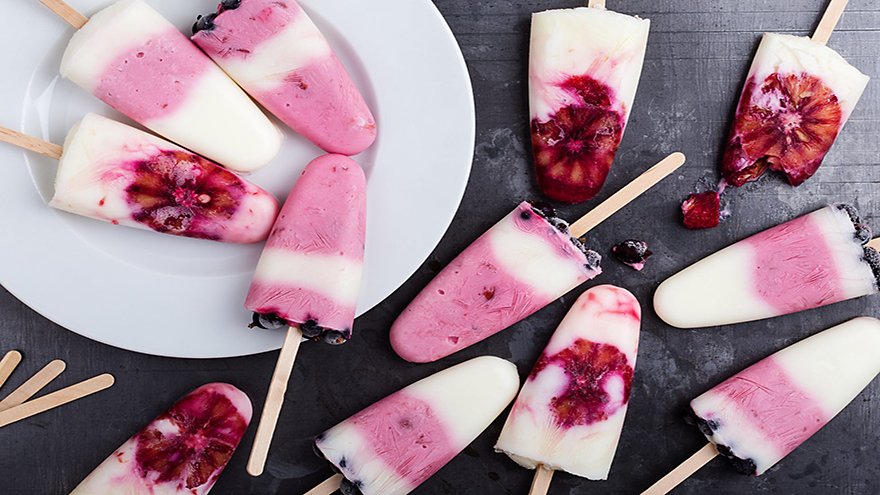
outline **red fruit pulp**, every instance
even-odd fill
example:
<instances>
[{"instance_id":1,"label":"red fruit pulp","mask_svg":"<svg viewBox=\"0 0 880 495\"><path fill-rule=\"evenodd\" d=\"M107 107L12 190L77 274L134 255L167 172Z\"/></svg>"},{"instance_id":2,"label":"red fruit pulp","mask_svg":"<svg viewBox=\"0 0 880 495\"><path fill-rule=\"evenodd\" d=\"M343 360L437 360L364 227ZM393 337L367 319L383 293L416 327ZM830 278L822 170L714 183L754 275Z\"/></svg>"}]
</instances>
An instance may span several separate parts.
<instances>
[{"instance_id":1,"label":"red fruit pulp","mask_svg":"<svg viewBox=\"0 0 880 495\"><path fill-rule=\"evenodd\" d=\"M569 380L566 390L552 399L551 404L553 408L557 425L566 428L583 425L605 420L620 408L627 404L629 399L633 374L633 369L628 363L626 355L613 345L596 343L579 338L572 346L552 356L542 355L532 372L529 379L533 379L547 366L553 364L562 367ZM624 386L622 401L616 403L606 390L608 380L619 377Z\"/></svg>"},{"instance_id":2,"label":"red fruit pulp","mask_svg":"<svg viewBox=\"0 0 880 495\"><path fill-rule=\"evenodd\" d=\"M836 95L819 79L807 73L795 74L772 73L759 84L753 76L747 81L737 111L737 116L729 137L722 164L722 173L727 182L736 187L757 179L769 169L783 172L792 185L797 186L814 174L837 137L843 122L843 115Z\"/></svg>"},{"instance_id":3,"label":"red fruit pulp","mask_svg":"<svg viewBox=\"0 0 880 495\"><path fill-rule=\"evenodd\" d=\"M598 193L606 179L621 139L625 125L625 116L611 108L615 98L612 88L586 75L569 77L559 86L573 97L575 102L560 109L545 122L533 119L531 125L531 139L539 187L548 197L562 202L577 203L591 199Z\"/></svg>"},{"instance_id":4,"label":"red fruit pulp","mask_svg":"<svg viewBox=\"0 0 880 495\"><path fill-rule=\"evenodd\" d=\"M684 201L681 207L684 219L684 226L690 229L702 229L713 228L719 225L720 221L720 196L718 192L714 191L708 191L703 193L693 194Z\"/></svg>"}]
</instances>

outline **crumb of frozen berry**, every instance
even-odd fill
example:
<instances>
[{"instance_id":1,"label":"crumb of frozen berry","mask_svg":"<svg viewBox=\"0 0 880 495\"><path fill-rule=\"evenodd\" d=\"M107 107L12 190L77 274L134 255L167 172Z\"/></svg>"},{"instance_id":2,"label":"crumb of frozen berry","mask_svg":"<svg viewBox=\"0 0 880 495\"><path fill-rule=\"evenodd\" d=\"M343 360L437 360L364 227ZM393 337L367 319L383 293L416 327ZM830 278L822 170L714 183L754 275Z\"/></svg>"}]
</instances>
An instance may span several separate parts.
<instances>
[{"instance_id":1,"label":"crumb of frozen berry","mask_svg":"<svg viewBox=\"0 0 880 495\"><path fill-rule=\"evenodd\" d=\"M682 203L681 207L684 219L684 225L689 229L704 229L713 228L719 225L721 216L720 194L715 191L708 191L703 193L693 194Z\"/></svg>"},{"instance_id":2,"label":"crumb of frozen berry","mask_svg":"<svg viewBox=\"0 0 880 495\"><path fill-rule=\"evenodd\" d=\"M621 262L640 272L644 268L647 258L653 254L644 241L634 240L625 240L612 247L612 254Z\"/></svg>"}]
</instances>

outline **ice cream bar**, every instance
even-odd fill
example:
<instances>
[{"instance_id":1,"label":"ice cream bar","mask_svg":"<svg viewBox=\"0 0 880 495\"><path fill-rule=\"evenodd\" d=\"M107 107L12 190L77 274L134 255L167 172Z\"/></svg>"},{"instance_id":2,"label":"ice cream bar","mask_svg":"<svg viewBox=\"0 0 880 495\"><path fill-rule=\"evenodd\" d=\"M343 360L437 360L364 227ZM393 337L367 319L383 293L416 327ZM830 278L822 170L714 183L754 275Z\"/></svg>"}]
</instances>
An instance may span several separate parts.
<instances>
[{"instance_id":1,"label":"ice cream bar","mask_svg":"<svg viewBox=\"0 0 880 495\"><path fill-rule=\"evenodd\" d=\"M600 8L583 8L549 10L532 16L529 64L529 87L531 118L531 139L539 186L546 195L555 200L576 203L593 198L605 182L627 124L639 81L646 50L650 21Z\"/></svg>"},{"instance_id":2,"label":"ice cream bar","mask_svg":"<svg viewBox=\"0 0 880 495\"><path fill-rule=\"evenodd\" d=\"M255 313L255 324L265 328L276 326L298 326L306 338L320 339L336 344L345 342L350 338L360 286L363 264L366 215L366 182L364 173L360 166L349 158L341 155L325 155L309 163L293 188L276 221L258 264L245 304L247 308Z\"/></svg>"},{"instance_id":3,"label":"ice cream bar","mask_svg":"<svg viewBox=\"0 0 880 495\"><path fill-rule=\"evenodd\" d=\"M880 272L880 255L872 248L864 245L870 238L870 229L860 223L856 210L847 204L832 205L761 232L709 256L663 282L655 293L654 306L659 316L670 325L681 328L698 328L757 320L802 311L877 292Z\"/></svg>"},{"instance_id":4,"label":"ice cream bar","mask_svg":"<svg viewBox=\"0 0 880 495\"><path fill-rule=\"evenodd\" d=\"M496 357L482 356L465 362L439 372L398 391L349 418L316 438L316 450L344 476L343 493L360 493L364 495L405 495L429 478L472 442L498 416L514 397L520 383L514 364Z\"/></svg>"},{"instance_id":5,"label":"ice cream bar","mask_svg":"<svg viewBox=\"0 0 880 495\"><path fill-rule=\"evenodd\" d=\"M56 177L55 193L50 203L52 207L107 222L181 236L237 243L255 243L266 239L279 208L275 198L265 191L201 157L145 132L94 114L89 114L67 135Z\"/></svg>"},{"instance_id":6,"label":"ice cream bar","mask_svg":"<svg viewBox=\"0 0 880 495\"><path fill-rule=\"evenodd\" d=\"M193 41L199 46L243 88L262 105L290 127L329 153L354 155L368 148L376 138L376 123L360 92L322 34L295 0L243 0L239 2L224 2L219 5L218 12L201 18L194 28Z\"/></svg>"},{"instance_id":7,"label":"ice cream bar","mask_svg":"<svg viewBox=\"0 0 880 495\"><path fill-rule=\"evenodd\" d=\"M588 249L578 240L570 237L567 224L548 208L542 209L524 201L513 211L475 241L430 282L397 319L391 329L390 337L393 348L403 358L412 362L428 362L440 359L495 334L532 314L577 286L599 274L601 257L595 252Z\"/></svg>"},{"instance_id":8,"label":"ice cream bar","mask_svg":"<svg viewBox=\"0 0 880 495\"><path fill-rule=\"evenodd\" d=\"M61 65L61 74L130 118L174 142L236 171L247 172L260 168L276 156L282 141L281 133L238 86L201 51L169 22L141 0L121 0L97 13L72 38L64 54Z\"/></svg>"},{"instance_id":9,"label":"ice cream bar","mask_svg":"<svg viewBox=\"0 0 880 495\"><path fill-rule=\"evenodd\" d=\"M638 346L641 316L640 305L632 294L619 287L604 285L589 289L579 297L554 334L525 383L504 426L495 448L526 468L533 469L540 465L595 480L607 479L620 437L629 400Z\"/></svg>"},{"instance_id":10,"label":"ice cream bar","mask_svg":"<svg viewBox=\"0 0 880 495\"><path fill-rule=\"evenodd\" d=\"M769 33L764 36L756 54L741 95L723 159L722 172L727 183L738 186L757 179L769 169L784 173L792 185L799 185L815 173L862 95L869 78L844 60L838 53L823 44L805 37Z\"/></svg>"},{"instance_id":11,"label":"ice cream bar","mask_svg":"<svg viewBox=\"0 0 880 495\"><path fill-rule=\"evenodd\" d=\"M692 401L691 407L700 429L717 447L720 453L733 460L737 470L749 475L760 475L800 445L832 419L866 387L880 371L880 321L873 318L856 318L787 347L741 372Z\"/></svg>"},{"instance_id":12,"label":"ice cream bar","mask_svg":"<svg viewBox=\"0 0 880 495\"><path fill-rule=\"evenodd\" d=\"M252 414L252 406L246 394L231 385L223 383L211 383L195 390L176 403L166 412L155 419L116 450L73 490L70 495L205 495L209 492L228 463L247 428Z\"/></svg>"}]
</instances>

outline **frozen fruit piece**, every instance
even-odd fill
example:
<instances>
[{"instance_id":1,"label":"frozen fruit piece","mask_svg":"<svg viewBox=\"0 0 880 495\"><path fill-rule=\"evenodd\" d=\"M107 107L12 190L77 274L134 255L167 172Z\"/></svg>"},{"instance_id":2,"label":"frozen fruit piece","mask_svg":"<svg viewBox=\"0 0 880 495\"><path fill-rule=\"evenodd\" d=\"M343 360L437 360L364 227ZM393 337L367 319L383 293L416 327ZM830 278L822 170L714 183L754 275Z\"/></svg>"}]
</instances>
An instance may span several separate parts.
<instances>
[{"instance_id":1,"label":"frozen fruit piece","mask_svg":"<svg viewBox=\"0 0 880 495\"><path fill-rule=\"evenodd\" d=\"M606 479L617 447L631 391L640 331L641 309L634 295L621 288L604 284L584 292L560 324L525 383L505 424L495 448L523 466L534 470L539 464L555 470L562 470L591 479Z\"/></svg>"},{"instance_id":2,"label":"frozen fruit piece","mask_svg":"<svg viewBox=\"0 0 880 495\"><path fill-rule=\"evenodd\" d=\"M644 241L634 240L626 240L612 247L612 252L618 260L638 271L642 270L648 257L653 254Z\"/></svg>"},{"instance_id":3,"label":"frozen fruit piece","mask_svg":"<svg viewBox=\"0 0 880 495\"><path fill-rule=\"evenodd\" d=\"M769 169L783 173L794 187L801 184L816 172L859 99L868 81L868 77L861 73L830 48L807 38L767 33L764 37L756 54L739 101L722 162L722 174L729 185L738 186L757 179Z\"/></svg>"},{"instance_id":4,"label":"frozen fruit piece","mask_svg":"<svg viewBox=\"0 0 880 495\"><path fill-rule=\"evenodd\" d=\"M52 207L108 222L175 235L228 242L255 243L266 239L278 210L277 202L271 195L210 161L147 133L94 114L89 114L68 134L56 176L54 196L50 203Z\"/></svg>"},{"instance_id":5,"label":"frozen fruit piece","mask_svg":"<svg viewBox=\"0 0 880 495\"><path fill-rule=\"evenodd\" d=\"M682 204L681 208L685 227L692 229L703 229L712 228L718 226L720 222L721 213L720 202L720 195L715 191L707 191L702 193L693 194L686 199Z\"/></svg>"},{"instance_id":6,"label":"frozen fruit piece","mask_svg":"<svg viewBox=\"0 0 880 495\"><path fill-rule=\"evenodd\" d=\"M649 21L603 9L577 8L545 11L533 15L529 61L529 87L531 118L531 138L538 183L543 192L552 199L570 203L586 201L597 194L606 180L624 131L639 81L648 37Z\"/></svg>"},{"instance_id":7,"label":"frozen fruit piece","mask_svg":"<svg viewBox=\"0 0 880 495\"><path fill-rule=\"evenodd\" d=\"M135 495L170 494L204 495L209 492L226 466L244 434L252 415L251 403L245 394L233 386L222 383L213 383L200 387L186 396L132 437L101 464L73 491L70 495L114 495L123 493Z\"/></svg>"}]
</instances>

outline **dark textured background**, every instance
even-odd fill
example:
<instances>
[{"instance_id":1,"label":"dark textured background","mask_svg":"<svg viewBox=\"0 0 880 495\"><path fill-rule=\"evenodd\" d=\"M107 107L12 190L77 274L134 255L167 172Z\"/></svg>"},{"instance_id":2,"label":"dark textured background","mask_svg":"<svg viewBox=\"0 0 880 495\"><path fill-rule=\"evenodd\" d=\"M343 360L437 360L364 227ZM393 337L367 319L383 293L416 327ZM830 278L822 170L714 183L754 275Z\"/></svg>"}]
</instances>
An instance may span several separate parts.
<instances>
[{"instance_id":1,"label":"dark textured background","mask_svg":"<svg viewBox=\"0 0 880 495\"><path fill-rule=\"evenodd\" d=\"M825 0L741 1L608 0L610 8L651 18L653 24L644 71L632 116L615 165L600 197L588 204L562 210L571 219L584 212L670 151L681 149L690 159L685 167L594 231L590 245L604 254L617 241L633 237L647 240L656 254L640 274L606 257L603 275L592 283L614 283L634 291L646 309L629 416L608 482L592 482L559 473L550 493L638 493L704 444L703 436L680 420L680 412L690 399L756 360L817 331L859 315L878 315L875 296L769 321L697 331L675 330L660 322L649 306L653 290L662 279L730 242L833 201L854 201L871 224L878 209L880 92L873 81L818 175L796 190L773 177L727 194L733 217L713 231L691 232L679 225L678 202L706 179L716 181L719 152L740 86L763 30L807 35L816 25ZM458 38L470 69L476 94L478 131L475 163L466 196L449 232L424 266L388 300L357 321L357 338L341 348L314 345L298 359L265 476L253 479L243 470L255 427L213 491L218 494L300 494L331 473L311 452L309 438L389 393L445 367L477 355L494 354L514 361L524 376L581 288L507 331L440 362L427 365L406 364L390 351L387 332L390 323L435 271L523 199L537 197L528 156L526 74L529 16L532 11L580 5L571 0L434 0ZM86 340L45 320L6 293L0 291L0 350L20 349L26 358L7 390L54 357L64 358L70 366L56 386L66 385L107 370L118 378L112 390L0 430L0 492L7 494L65 494L130 435L188 391L208 381L230 381L246 391L260 410L277 353L226 360L186 361L139 355ZM880 382L876 381L830 424L761 478L742 477L717 458L678 489L681 494L730 493L879 494ZM525 494L532 474L492 451L503 417L464 452L416 491L423 494ZM880 1L853 0L830 45L866 74L880 74Z\"/></svg>"}]
</instances>

